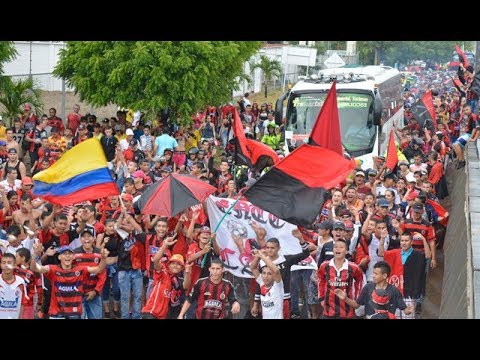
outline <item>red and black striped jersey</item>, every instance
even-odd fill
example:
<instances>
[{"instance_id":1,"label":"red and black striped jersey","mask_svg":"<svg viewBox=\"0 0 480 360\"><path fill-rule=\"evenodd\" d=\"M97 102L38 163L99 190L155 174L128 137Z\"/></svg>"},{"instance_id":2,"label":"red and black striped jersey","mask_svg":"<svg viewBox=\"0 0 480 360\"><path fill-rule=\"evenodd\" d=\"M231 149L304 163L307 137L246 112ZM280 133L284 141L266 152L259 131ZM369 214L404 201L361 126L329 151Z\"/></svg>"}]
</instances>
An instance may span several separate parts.
<instances>
[{"instance_id":1,"label":"red and black striped jersey","mask_svg":"<svg viewBox=\"0 0 480 360\"><path fill-rule=\"evenodd\" d=\"M18 267L14 269L14 274L20 276L24 281L26 286L27 292L27 296L22 297L22 304L25 306L33 306L34 302L33 303L33 299L35 292L36 280L34 272L30 270L25 268Z\"/></svg>"},{"instance_id":2,"label":"red and black striped jersey","mask_svg":"<svg viewBox=\"0 0 480 360\"><path fill-rule=\"evenodd\" d=\"M345 301L341 299L334 294L334 289L340 289L346 292L347 296L352 299L356 299L360 292L363 286L363 272L355 263L345 260L341 268L337 270L334 264L334 259L323 262L318 270L318 283L319 299L324 300L323 314L328 317L353 318L355 314L354 308L347 305Z\"/></svg>"},{"instance_id":3,"label":"red and black striped jersey","mask_svg":"<svg viewBox=\"0 0 480 360\"><path fill-rule=\"evenodd\" d=\"M209 277L198 279L187 300L191 303L195 300L197 301L196 319L223 319L225 315L225 305L227 301L232 305L236 300L233 286L230 281L223 279L218 284L214 284Z\"/></svg>"},{"instance_id":4,"label":"red and black striped jersey","mask_svg":"<svg viewBox=\"0 0 480 360\"><path fill-rule=\"evenodd\" d=\"M421 220L421 222L416 222L411 218L406 220L399 226L404 233L408 233L412 234L413 239L412 243L412 247L416 250L421 251L419 252L424 252L423 240L414 237L414 233L418 232L426 238L427 242L436 241L436 237L433 226L429 222L424 219Z\"/></svg>"},{"instance_id":5,"label":"red and black striped jersey","mask_svg":"<svg viewBox=\"0 0 480 360\"><path fill-rule=\"evenodd\" d=\"M101 256L100 249L94 246L92 253L86 253L83 247L79 247L74 250L75 256L73 266L88 266L93 267L98 266L101 260ZM84 284L84 294L85 294L93 290L96 290L98 294L101 294L104 285L106 281L107 271L105 268L101 273L97 274L89 274L88 278Z\"/></svg>"},{"instance_id":6,"label":"red and black striped jersey","mask_svg":"<svg viewBox=\"0 0 480 360\"><path fill-rule=\"evenodd\" d=\"M51 281L52 285L49 315L63 315L67 316L76 315L82 315L83 284L87 281L89 275L86 266L77 266L70 269L63 269L59 266L55 265L49 265L49 270L44 276Z\"/></svg>"}]
</instances>

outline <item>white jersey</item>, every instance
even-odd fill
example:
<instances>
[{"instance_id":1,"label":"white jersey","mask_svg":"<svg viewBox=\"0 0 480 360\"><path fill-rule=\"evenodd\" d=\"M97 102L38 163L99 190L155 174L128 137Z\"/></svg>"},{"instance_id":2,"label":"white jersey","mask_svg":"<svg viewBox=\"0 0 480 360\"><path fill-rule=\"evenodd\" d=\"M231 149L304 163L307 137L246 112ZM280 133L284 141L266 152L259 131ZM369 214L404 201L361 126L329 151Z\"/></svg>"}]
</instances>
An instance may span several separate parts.
<instances>
[{"instance_id":1,"label":"white jersey","mask_svg":"<svg viewBox=\"0 0 480 360\"><path fill-rule=\"evenodd\" d=\"M15 279L12 283L8 284L3 278L3 276L0 276L0 319L17 319L20 317L20 313L22 297L26 294L25 284L23 279L19 276L15 275Z\"/></svg>"},{"instance_id":2,"label":"white jersey","mask_svg":"<svg viewBox=\"0 0 480 360\"><path fill-rule=\"evenodd\" d=\"M270 289L265 287L261 275L255 280L260 286L260 293L261 291L260 299L262 307L262 315L263 319L283 319L283 312L284 292L283 281L277 282L275 280L273 284Z\"/></svg>"}]
</instances>

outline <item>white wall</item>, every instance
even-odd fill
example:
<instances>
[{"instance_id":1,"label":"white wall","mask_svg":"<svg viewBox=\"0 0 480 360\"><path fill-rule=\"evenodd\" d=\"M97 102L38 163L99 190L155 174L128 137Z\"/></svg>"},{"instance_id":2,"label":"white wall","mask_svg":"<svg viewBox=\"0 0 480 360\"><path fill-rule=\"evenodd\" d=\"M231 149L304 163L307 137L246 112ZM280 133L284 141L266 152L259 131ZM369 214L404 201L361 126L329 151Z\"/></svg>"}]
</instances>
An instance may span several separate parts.
<instances>
[{"instance_id":1,"label":"white wall","mask_svg":"<svg viewBox=\"0 0 480 360\"><path fill-rule=\"evenodd\" d=\"M17 57L11 62L4 64L4 74L16 78L28 77L30 70L30 65L32 76L39 82L41 90L56 91L62 91L62 80L57 78L53 77L52 73L59 59L59 50L65 47L65 42L38 42L18 41L14 43L18 53Z\"/></svg>"}]
</instances>

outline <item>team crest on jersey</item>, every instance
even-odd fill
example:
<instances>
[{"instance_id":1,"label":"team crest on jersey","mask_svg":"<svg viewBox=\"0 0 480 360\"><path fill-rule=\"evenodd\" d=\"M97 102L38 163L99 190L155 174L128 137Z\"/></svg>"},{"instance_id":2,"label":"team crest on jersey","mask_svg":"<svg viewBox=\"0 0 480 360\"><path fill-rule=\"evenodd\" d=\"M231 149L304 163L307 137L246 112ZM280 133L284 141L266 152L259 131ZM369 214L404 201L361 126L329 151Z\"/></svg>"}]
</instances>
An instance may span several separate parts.
<instances>
[{"instance_id":1,"label":"team crest on jersey","mask_svg":"<svg viewBox=\"0 0 480 360\"><path fill-rule=\"evenodd\" d=\"M97 265L99 262L99 258L95 257L94 260L94 261Z\"/></svg>"},{"instance_id":2,"label":"team crest on jersey","mask_svg":"<svg viewBox=\"0 0 480 360\"><path fill-rule=\"evenodd\" d=\"M75 276L80 276L80 272L79 271L75 271Z\"/></svg>"},{"instance_id":3,"label":"team crest on jersey","mask_svg":"<svg viewBox=\"0 0 480 360\"><path fill-rule=\"evenodd\" d=\"M27 279L31 277L31 274L30 273L26 273L26 275L25 275Z\"/></svg>"},{"instance_id":4,"label":"team crest on jersey","mask_svg":"<svg viewBox=\"0 0 480 360\"><path fill-rule=\"evenodd\" d=\"M223 291L220 295L220 299L223 300L224 300L226 296L224 292Z\"/></svg>"},{"instance_id":5,"label":"team crest on jersey","mask_svg":"<svg viewBox=\"0 0 480 360\"><path fill-rule=\"evenodd\" d=\"M62 275L60 273L60 272L57 271L56 274L58 276Z\"/></svg>"}]
</instances>

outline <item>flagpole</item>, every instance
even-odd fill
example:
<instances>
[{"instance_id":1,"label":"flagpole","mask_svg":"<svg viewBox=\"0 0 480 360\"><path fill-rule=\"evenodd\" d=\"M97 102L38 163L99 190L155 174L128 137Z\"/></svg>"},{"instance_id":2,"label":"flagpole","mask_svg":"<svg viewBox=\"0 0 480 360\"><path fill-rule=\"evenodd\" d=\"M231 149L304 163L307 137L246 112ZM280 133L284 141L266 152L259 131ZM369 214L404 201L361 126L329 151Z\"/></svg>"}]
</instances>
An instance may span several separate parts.
<instances>
[{"instance_id":1,"label":"flagpole","mask_svg":"<svg viewBox=\"0 0 480 360\"><path fill-rule=\"evenodd\" d=\"M213 232L214 233L216 233L219 227L229 213L236 204L241 198L243 196L243 192L240 192L239 195L227 210L222 217L219 222L216 226ZM201 263L201 268L204 268L206 261L208 253L205 253ZM211 236L210 241L210 246L212 243L213 238Z\"/></svg>"}]
</instances>

